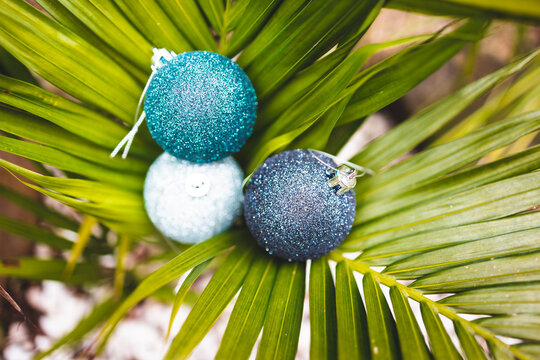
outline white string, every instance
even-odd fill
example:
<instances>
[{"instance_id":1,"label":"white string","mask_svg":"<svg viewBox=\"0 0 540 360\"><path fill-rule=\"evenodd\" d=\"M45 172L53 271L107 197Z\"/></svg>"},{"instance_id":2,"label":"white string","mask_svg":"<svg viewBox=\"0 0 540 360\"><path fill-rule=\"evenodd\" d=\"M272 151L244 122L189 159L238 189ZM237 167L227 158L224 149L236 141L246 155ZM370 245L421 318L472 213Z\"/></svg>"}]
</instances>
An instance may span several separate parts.
<instances>
[{"instance_id":1,"label":"white string","mask_svg":"<svg viewBox=\"0 0 540 360\"><path fill-rule=\"evenodd\" d=\"M308 149L312 156L320 162L325 165L329 168L339 173L339 170L328 164L314 154L316 152L324 155L330 158L340 164L344 164L361 172L354 177L361 177L367 174L371 175L375 175L375 172L372 170L350 162L339 158L335 156L322 151L312 149Z\"/></svg>"},{"instance_id":2,"label":"white string","mask_svg":"<svg viewBox=\"0 0 540 360\"><path fill-rule=\"evenodd\" d=\"M144 110L141 115L133 127L128 133L120 142L116 147L111 153L110 156L111 158L115 157L125 144L126 145L122 154L122 158L126 158L132 143L140 125L141 125L144 120L146 115Z\"/></svg>"},{"instance_id":3,"label":"white string","mask_svg":"<svg viewBox=\"0 0 540 360\"><path fill-rule=\"evenodd\" d=\"M146 94L151 81L156 74L158 69L163 66L162 58L169 61L176 55L174 52L162 49L153 48L152 66L151 64L152 72L147 81L139 99L134 118L136 121L133 127L110 154L111 158L115 157L125 144L124 152L123 150L122 158L126 158L129 152L131 146L140 126L146 117L146 113L143 111L138 119L137 118L144 98Z\"/></svg>"},{"instance_id":4,"label":"white string","mask_svg":"<svg viewBox=\"0 0 540 360\"><path fill-rule=\"evenodd\" d=\"M116 147L111 153L110 156L111 158L115 157L124 145L125 143L125 148L121 158L126 158L135 136L138 131L139 126L141 125L145 118L145 112L143 111L131 130L128 133L120 142ZM135 120L140 110L141 105L150 83L157 71L153 65L152 68L152 72L144 88L140 97L135 115Z\"/></svg>"},{"instance_id":5,"label":"white string","mask_svg":"<svg viewBox=\"0 0 540 360\"><path fill-rule=\"evenodd\" d=\"M372 170L361 166L339 158L333 155L320 151L312 149L308 149L312 156L320 162L329 168L337 172L341 171L328 164L314 154L314 152L320 153L330 158L338 163L345 164L352 168L355 168L362 173L356 175L355 178L364 176L366 174L373 175L376 173ZM243 180L242 185L242 189L247 185L254 173L254 171Z\"/></svg>"}]
</instances>

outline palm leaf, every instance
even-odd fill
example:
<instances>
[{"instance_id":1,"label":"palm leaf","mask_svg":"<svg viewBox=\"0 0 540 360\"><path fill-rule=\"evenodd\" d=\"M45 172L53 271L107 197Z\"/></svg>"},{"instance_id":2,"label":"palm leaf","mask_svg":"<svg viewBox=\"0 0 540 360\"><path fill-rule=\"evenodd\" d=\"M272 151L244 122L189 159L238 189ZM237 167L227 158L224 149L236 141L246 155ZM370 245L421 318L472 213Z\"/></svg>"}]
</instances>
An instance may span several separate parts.
<instances>
[{"instance_id":1,"label":"palm leaf","mask_svg":"<svg viewBox=\"0 0 540 360\"><path fill-rule=\"evenodd\" d=\"M487 18L496 17L505 19L522 20L530 21L536 23L540 22L540 11L535 0L520 0L509 3L502 0L445 0L434 2L430 2L419 0L391 0L388 5L391 7L403 10L417 11L430 14L457 16L489 17Z\"/></svg>"},{"instance_id":2,"label":"palm leaf","mask_svg":"<svg viewBox=\"0 0 540 360\"><path fill-rule=\"evenodd\" d=\"M436 309L432 305L422 301L421 306L421 311L423 320L426 327L426 330L429 335L429 340L434 357L442 359L452 359L459 360L460 356L445 328Z\"/></svg>"},{"instance_id":3,"label":"palm leaf","mask_svg":"<svg viewBox=\"0 0 540 360\"><path fill-rule=\"evenodd\" d=\"M375 177L361 179L357 188L358 211L352 233L340 247L325 258L305 264L281 262L255 249L250 235L241 227L175 253L163 247L145 212L141 194L146 170L159 151L147 131L141 131L127 160L110 159L108 155L133 122L136 104L148 73L152 46L166 47L177 52L199 49L218 51L236 59L254 83L260 102L258 121L253 136L238 157L250 173L268 156L283 149L300 147L338 150L366 117L403 96L467 45L482 40L493 17L538 23L540 18L535 0L514 1L450 0L431 2L412 0L327 1L265 0L256 2L201 0L102 1L38 0L47 15L22 0L0 0L0 47L11 54L2 64L0 87L0 149L54 167L53 175L39 165L40 173L0 159L0 165L22 183L85 214L86 221L76 245L52 231L5 217L0 219L2 229L59 250L70 250L71 284L112 283L113 272L116 295L130 291L120 304L107 300L41 357L64 345L72 345L102 323L97 351L103 348L117 323L140 301L154 294L172 295L166 285L191 270L173 300L171 324L193 283L213 258L218 267L209 284L197 298L183 327L173 338L167 358L186 358L204 337L225 308L239 293L216 357L248 359L260 334L257 358L295 358L304 311L305 281L309 280L310 355L314 358L489 358L532 358L539 355L539 269L538 224L540 147L528 145L540 128L537 89L537 55L535 51L468 85L418 113L361 150L353 160L377 170ZM384 6L470 19L446 31L361 46L357 44ZM0 274L28 279L65 281L66 260L25 258L2 260ZM134 289L123 279L133 274L123 266L131 242L144 238L155 242L162 252L147 261L169 261L147 276L134 276ZM61 229L77 230L78 223L1 186L0 195ZM112 250L90 235L90 227L97 222L119 234L116 269L99 265L98 256ZM467 116L459 117L495 86L517 74L522 76ZM366 68L366 61L378 51L396 45L406 45L394 55ZM55 86L46 90L36 85L28 70ZM498 335L518 338L516 345L507 345ZM486 316L473 322L461 314L480 314ZM453 294L437 302L427 294ZM448 322L453 324L458 338L453 343ZM397 161L403 154L417 150L408 160ZM420 307L422 316L414 316L412 302ZM362 276L362 293L355 279ZM71 97L56 94L58 88ZM399 279L414 280L408 286ZM144 265L135 264L134 274ZM427 150L417 145L428 142ZM371 265L385 266L377 271Z\"/></svg>"},{"instance_id":4,"label":"palm leaf","mask_svg":"<svg viewBox=\"0 0 540 360\"><path fill-rule=\"evenodd\" d=\"M252 267L250 268L237 301L233 310L218 351L215 357L220 359L241 358L248 358L260 332L266 315L273 286L276 276L277 268L272 260L265 256L258 253Z\"/></svg>"},{"instance_id":5,"label":"palm leaf","mask_svg":"<svg viewBox=\"0 0 540 360\"><path fill-rule=\"evenodd\" d=\"M217 319L217 318L234 296L241 286L253 259L250 247L237 247L226 259L216 272L203 292L194 305L192 310L179 332L174 338L164 359L175 359L186 358L201 340Z\"/></svg>"},{"instance_id":6,"label":"palm leaf","mask_svg":"<svg viewBox=\"0 0 540 360\"><path fill-rule=\"evenodd\" d=\"M341 261L336 268L336 300L337 328L337 335L340 339L338 343L338 358L346 358L351 355L355 358L364 358L369 357L370 351L370 345L368 341L367 320L364 305L362 301L354 275L347 263Z\"/></svg>"},{"instance_id":7,"label":"palm leaf","mask_svg":"<svg viewBox=\"0 0 540 360\"><path fill-rule=\"evenodd\" d=\"M337 353L337 330L336 307L336 296L334 284L329 264L327 260L323 258L312 262L310 267L309 290L309 307L311 332L310 353L310 357L314 359L331 359L336 357ZM347 321L347 314L342 314L343 321ZM356 348L356 343L351 344ZM343 336L340 341L344 342ZM346 332L346 337L350 334ZM358 328L355 325L354 329Z\"/></svg>"},{"instance_id":8,"label":"palm leaf","mask_svg":"<svg viewBox=\"0 0 540 360\"><path fill-rule=\"evenodd\" d=\"M396 326L387 302L381 289L371 274L369 273L363 277L363 284L364 294L366 301L366 306L369 334L371 353L373 359L397 359L401 356L398 342Z\"/></svg>"},{"instance_id":9,"label":"palm leaf","mask_svg":"<svg viewBox=\"0 0 540 360\"><path fill-rule=\"evenodd\" d=\"M471 359L487 359L485 352L476 340L474 336L474 332L467 326L457 321L454 322L455 329L465 356Z\"/></svg>"},{"instance_id":10,"label":"palm leaf","mask_svg":"<svg viewBox=\"0 0 540 360\"><path fill-rule=\"evenodd\" d=\"M430 355L417 321L406 296L398 287L394 286L390 288L390 295L395 316L397 329L399 336L399 341L402 355L404 359L429 359Z\"/></svg>"},{"instance_id":11,"label":"palm leaf","mask_svg":"<svg viewBox=\"0 0 540 360\"><path fill-rule=\"evenodd\" d=\"M302 311L304 302L305 282L305 264L299 263L287 264L289 263L280 263L271 296L269 302L268 309L265 316L263 332L257 355L258 359L294 359L297 349L302 317Z\"/></svg>"}]
</instances>

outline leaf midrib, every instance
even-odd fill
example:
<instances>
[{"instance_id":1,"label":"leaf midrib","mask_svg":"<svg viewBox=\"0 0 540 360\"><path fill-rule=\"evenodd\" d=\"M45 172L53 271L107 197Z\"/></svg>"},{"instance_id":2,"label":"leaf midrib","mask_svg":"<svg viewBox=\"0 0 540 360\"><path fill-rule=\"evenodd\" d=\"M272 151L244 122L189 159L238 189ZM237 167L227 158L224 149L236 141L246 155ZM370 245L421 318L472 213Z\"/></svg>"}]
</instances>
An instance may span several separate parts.
<instances>
[{"instance_id":1,"label":"leaf midrib","mask_svg":"<svg viewBox=\"0 0 540 360\"><path fill-rule=\"evenodd\" d=\"M454 320L472 329L476 334L497 345L512 352L517 357L523 359L528 359L533 360L530 356L518 349L508 345L498 338L490 331L482 326L462 318L451 308L425 297L421 291L414 288L410 288L391 277L380 273L371 269L367 264L346 258L341 253L334 251L329 254L329 257L336 262L343 261L347 262L356 271L363 274L371 273L376 281L389 287L394 286L401 290L411 298L419 303L424 302L431 305L438 310L438 312L450 320Z\"/></svg>"}]
</instances>

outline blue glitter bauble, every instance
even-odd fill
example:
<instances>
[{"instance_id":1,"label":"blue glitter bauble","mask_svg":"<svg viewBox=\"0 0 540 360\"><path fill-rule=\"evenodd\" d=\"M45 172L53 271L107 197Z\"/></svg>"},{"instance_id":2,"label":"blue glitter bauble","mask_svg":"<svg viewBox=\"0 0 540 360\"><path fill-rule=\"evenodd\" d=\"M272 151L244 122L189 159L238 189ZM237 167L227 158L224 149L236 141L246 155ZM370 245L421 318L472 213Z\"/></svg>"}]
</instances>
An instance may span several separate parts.
<instances>
[{"instance_id":1,"label":"blue glitter bauble","mask_svg":"<svg viewBox=\"0 0 540 360\"><path fill-rule=\"evenodd\" d=\"M356 204L354 190L338 196L336 188L330 187L328 182L331 176L327 174L328 167L319 161L308 150L295 150L283 152L267 159L254 174L245 190L244 215L248 227L260 246L266 249L269 253L288 260L305 260L318 258L328 253L339 245L348 234L354 221ZM323 155L317 153L317 157L329 165L336 167L335 162Z\"/></svg>"},{"instance_id":2,"label":"blue glitter bauble","mask_svg":"<svg viewBox=\"0 0 540 360\"><path fill-rule=\"evenodd\" d=\"M162 60L165 64L158 69L148 88L144 105L147 124L151 134L160 146L167 152L179 158L197 162L208 162L218 160L238 151L245 143L252 132L256 116L257 102L255 91L248 77L238 65L228 58L215 53L203 51L194 51L177 55L170 61Z\"/></svg>"},{"instance_id":3,"label":"blue glitter bauble","mask_svg":"<svg viewBox=\"0 0 540 360\"><path fill-rule=\"evenodd\" d=\"M232 157L210 163L198 164L176 158L164 152L154 162L148 170L144 186L144 197L146 210L153 224L165 235L179 242L191 244L198 243L222 232L231 226L240 214L243 200L242 188L243 174L241 169Z\"/></svg>"}]
</instances>

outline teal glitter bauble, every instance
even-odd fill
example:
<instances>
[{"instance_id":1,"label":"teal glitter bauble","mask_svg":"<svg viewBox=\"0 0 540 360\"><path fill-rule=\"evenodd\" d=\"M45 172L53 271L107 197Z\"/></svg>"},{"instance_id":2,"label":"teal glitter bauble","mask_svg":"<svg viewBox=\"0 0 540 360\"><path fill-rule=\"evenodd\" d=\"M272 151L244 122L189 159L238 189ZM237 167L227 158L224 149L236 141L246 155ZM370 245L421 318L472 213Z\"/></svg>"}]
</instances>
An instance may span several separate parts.
<instances>
[{"instance_id":1,"label":"teal glitter bauble","mask_svg":"<svg viewBox=\"0 0 540 360\"><path fill-rule=\"evenodd\" d=\"M255 91L248 77L238 65L228 58L212 52L202 51L194 51L180 54L168 61L163 59L164 65L158 69L148 88L144 105L147 124L151 134L160 146L167 152L179 158L200 163L218 160L238 151L245 143L252 132L256 116L257 102Z\"/></svg>"},{"instance_id":2,"label":"teal glitter bauble","mask_svg":"<svg viewBox=\"0 0 540 360\"><path fill-rule=\"evenodd\" d=\"M321 154L317 154L328 166L324 164L306 150L294 150L280 153L269 158L254 173L246 189L244 204L244 216L248 227L260 246L272 254L290 261L315 259L325 255L339 245L349 233L355 217L356 206L354 190L338 195L338 188L330 186L329 181L332 176L327 173L329 166L338 166L329 158Z\"/></svg>"}]
</instances>

